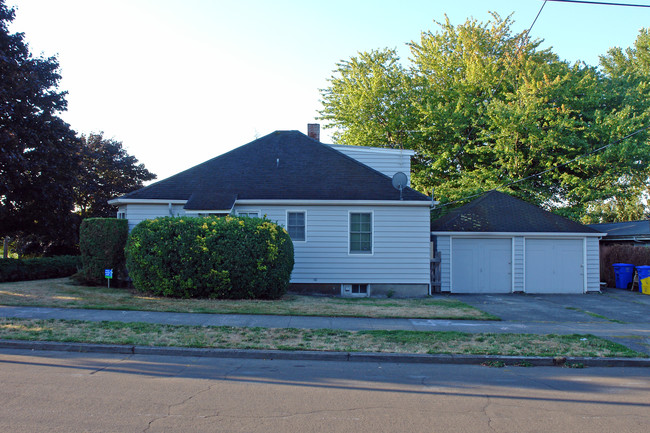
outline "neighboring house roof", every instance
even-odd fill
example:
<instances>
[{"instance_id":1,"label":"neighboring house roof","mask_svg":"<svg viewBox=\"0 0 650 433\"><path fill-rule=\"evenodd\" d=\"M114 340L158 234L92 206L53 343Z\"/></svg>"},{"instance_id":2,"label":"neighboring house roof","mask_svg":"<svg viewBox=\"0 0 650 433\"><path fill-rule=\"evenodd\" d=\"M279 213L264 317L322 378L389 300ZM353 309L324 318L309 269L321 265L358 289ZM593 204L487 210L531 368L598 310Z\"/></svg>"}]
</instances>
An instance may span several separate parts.
<instances>
[{"instance_id":1,"label":"neighboring house roof","mask_svg":"<svg viewBox=\"0 0 650 433\"><path fill-rule=\"evenodd\" d=\"M400 192L392 186L391 178L298 131L276 131L231 151L156 183L118 198L112 202L117 203L121 200L186 200L185 210L231 209L236 200L256 199L261 200L320 200L353 201L374 200L400 202ZM403 201L429 201L430 198L410 188L404 188Z\"/></svg>"},{"instance_id":2,"label":"neighboring house roof","mask_svg":"<svg viewBox=\"0 0 650 433\"><path fill-rule=\"evenodd\" d=\"M544 210L536 206L504 193L492 190L480 197L432 222L431 230L435 232L481 232L570 233L599 233L597 230Z\"/></svg>"},{"instance_id":3,"label":"neighboring house roof","mask_svg":"<svg viewBox=\"0 0 650 433\"><path fill-rule=\"evenodd\" d=\"M650 240L650 220L641 220L639 221L634 221L614 223L590 224L589 227L590 227L608 234L602 239L607 240L642 240L646 241Z\"/></svg>"}]
</instances>

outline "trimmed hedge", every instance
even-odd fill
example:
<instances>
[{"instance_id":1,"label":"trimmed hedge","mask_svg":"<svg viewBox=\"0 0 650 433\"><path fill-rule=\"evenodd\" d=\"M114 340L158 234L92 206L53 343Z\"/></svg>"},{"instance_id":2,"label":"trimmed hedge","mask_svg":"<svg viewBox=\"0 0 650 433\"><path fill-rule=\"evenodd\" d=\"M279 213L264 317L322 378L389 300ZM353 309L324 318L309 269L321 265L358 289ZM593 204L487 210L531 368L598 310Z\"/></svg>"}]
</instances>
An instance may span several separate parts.
<instances>
[{"instance_id":1,"label":"trimmed hedge","mask_svg":"<svg viewBox=\"0 0 650 433\"><path fill-rule=\"evenodd\" d=\"M0 259L0 282L21 281L65 277L69 276L77 272L81 266L81 260L79 256L57 256L53 257L49 257L22 259Z\"/></svg>"},{"instance_id":2,"label":"trimmed hedge","mask_svg":"<svg viewBox=\"0 0 650 433\"><path fill-rule=\"evenodd\" d=\"M134 286L137 290L165 296L188 298L245 299L276 299L286 293L294 263L293 244L285 229L266 219L257 218L213 217L198 218L190 217L166 217L141 222L130 233L126 248L126 265Z\"/></svg>"},{"instance_id":3,"label":"trimmed hedge","mask_svg":"<svg viewBox=\"0 0 650 433\"><path fill-rule=\"evenodd\" d=\"M125 266L124 250L128 235L128 223L126 219L106 218L89 218L82 221L80 229L80 246L83 268L79 274L74 277L86 284L100 285L105 283L104 269L113 269L113 279L118 280L123 280L127 278Z\"/></svg>"}]
</instances>

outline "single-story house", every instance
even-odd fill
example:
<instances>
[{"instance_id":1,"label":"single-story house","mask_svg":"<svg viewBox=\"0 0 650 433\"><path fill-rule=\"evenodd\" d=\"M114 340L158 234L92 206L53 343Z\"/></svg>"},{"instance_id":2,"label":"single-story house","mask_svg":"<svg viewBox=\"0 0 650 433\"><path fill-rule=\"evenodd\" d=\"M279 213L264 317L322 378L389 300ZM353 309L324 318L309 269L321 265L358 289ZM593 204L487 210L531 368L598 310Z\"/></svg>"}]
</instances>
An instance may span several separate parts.
<instances>
[{"instance_id":1,"label":"single-story house","mask_svg":"<svg viewBox=\"0 0 650 433\"><path fill-rule=\"evenodd\" d=\"M319 141L319 129L310 124L310 136L294 131L277 131L175 175L110 201L118 207L117 217L127 219L130 229L143 220L166 216L242 215L260 217L265 216L286 228L294 243L295 266L291 278L290 290L317 293L363 296L393 293L397 296L426 296L430 289L430 198L408 187L412 150L327 145ZM393 176L399 172L406 174L406 186L397 190L393 185Z\"/></svg>"},{"instance_id":2,"label":"single-story house","mask_svg":"<svg viewBox=\"0 0 650 433\"><path fill-rule=\"evenodd\" d=\"M604 232L605 236L601 240L601 245L623 244L636 245L650 245L650 220L641 220L637 221L633 221L613 223L589 224L588 226L599 231Z\"/></svg>"},{"instance_id":3,"label":"single-story house","mask_svg":"<svg viewBox=\"0 0 650 433\"><path fill-rule=\"evenodd\" d=\"M442 292L463 293L509 293L513 292L538 293L583 293L600 290L599 261L599 239L604 234L594 229L557 215L501 192L491 191L482 196L432 222L432 240L441 257L440 270L440 287Z\"/></svg>"}]
</instances>

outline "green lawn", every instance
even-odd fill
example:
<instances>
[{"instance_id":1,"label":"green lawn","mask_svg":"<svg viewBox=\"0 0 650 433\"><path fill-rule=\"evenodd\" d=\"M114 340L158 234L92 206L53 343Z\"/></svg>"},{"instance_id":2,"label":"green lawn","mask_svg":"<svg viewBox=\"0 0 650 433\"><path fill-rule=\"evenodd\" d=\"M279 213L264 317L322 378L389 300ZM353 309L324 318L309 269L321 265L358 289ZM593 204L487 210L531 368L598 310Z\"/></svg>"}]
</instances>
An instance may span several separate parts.
<instances>
[{"instance_id":1,"label":"green lawn","mask_svg":"<svg viewBox=\"0 0 650 433\"><path fill-rule=\"evenodd\" d=\"M443 332L401 331L359 331L257 328L184 326L137 323L15 319L0 319L0 339L35 340L152 346L171 346L207 348L261 349L404 353L429 354L464 354L528 356L616 357L648 357L616 343L590 335L546 335Z\"/></svg>"},{"instance_id":2,"label":"green lawn","mask_svg":"<svg viewBox=\"0 0 650 433\"><path fill-rule=\"evenodd\" d=\"M440 296L434 298L408 299L343 298L288 295L279 300L273 301L246 300L242 301L199 299L176 299L156 297L138 293L132 290L101 287L89 287L76 285L68 278L58 279L0 283L0 305L132 310L202 313L282 315L349 317L446 319L469 320L500 320L495 316L481 311L462 302Z\"/></svg>"}]
</instances>

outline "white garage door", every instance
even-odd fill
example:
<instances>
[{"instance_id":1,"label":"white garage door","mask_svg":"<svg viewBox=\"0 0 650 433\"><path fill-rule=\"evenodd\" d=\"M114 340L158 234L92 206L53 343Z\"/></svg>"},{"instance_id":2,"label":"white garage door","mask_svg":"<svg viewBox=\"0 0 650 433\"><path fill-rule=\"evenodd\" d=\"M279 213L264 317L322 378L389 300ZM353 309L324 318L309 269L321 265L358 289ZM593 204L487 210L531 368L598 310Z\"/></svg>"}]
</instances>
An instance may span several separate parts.
<instances>
[{"instance_id":1,"label":"white garage door","mask_svg":"<svg viewBox=\"0 0 650 433\"><path fill-rule=\"evenodd\" d=\"M452 271L451 292L456 293L510 293L512 285L512 239L453 238L452 243L452 251L451 255Z\"/></svg>"},{"instance_id":2,"label":"white garage door","mask_svg":"<svg viewBox=\"0 0 650 433\"><path fill-rule=\"evenodd\" d=\"M583 293L584 281L583 252L583 240L557 239L525 239L525 292L530 293Z\"/></svg>"}]
</instances>

